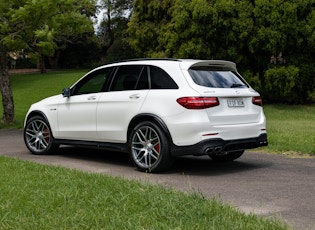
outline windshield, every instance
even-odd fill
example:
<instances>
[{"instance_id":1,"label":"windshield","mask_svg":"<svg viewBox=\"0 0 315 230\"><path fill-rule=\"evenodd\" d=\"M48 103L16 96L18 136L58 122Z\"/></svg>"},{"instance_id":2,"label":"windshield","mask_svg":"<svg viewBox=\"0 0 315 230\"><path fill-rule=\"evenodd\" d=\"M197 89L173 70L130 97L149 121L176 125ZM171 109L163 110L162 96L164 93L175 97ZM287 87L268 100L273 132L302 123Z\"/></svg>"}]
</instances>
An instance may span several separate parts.
<instances>
[{"instance_id":1,"label":"windshield","mask_svg":"<svg viewBox=\"0 0 315 230\"><path fill-rule=\"evenodd\" d=\"M189 69L189 71L190 75L195 83L202 86L214 88L248 88L248 86L246 82L241 78L240 78L234 73L230 71L220 70L219 71L215 70L211 70L199 68L198 69L194 68L195 69Z\"/></svg>"}]
</instances>

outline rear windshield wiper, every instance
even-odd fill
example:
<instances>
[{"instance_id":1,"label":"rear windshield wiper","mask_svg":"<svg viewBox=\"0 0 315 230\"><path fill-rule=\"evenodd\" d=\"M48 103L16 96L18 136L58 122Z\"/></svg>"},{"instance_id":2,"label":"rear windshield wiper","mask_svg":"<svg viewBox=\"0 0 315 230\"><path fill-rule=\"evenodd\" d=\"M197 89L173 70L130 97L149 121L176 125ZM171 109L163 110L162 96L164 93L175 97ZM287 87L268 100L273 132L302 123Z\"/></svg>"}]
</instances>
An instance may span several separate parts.
<instances>
[{"instance_id":1,"label":"rear windshield wiper","mask_svg":"<svg viewBox=\"0 0 315 230\"><path fill-rule=\"evenodd\" d=\"M246 86L244 84L234 83L233 83L230 88L234 88Z\"/></svg>"}]
</instances>

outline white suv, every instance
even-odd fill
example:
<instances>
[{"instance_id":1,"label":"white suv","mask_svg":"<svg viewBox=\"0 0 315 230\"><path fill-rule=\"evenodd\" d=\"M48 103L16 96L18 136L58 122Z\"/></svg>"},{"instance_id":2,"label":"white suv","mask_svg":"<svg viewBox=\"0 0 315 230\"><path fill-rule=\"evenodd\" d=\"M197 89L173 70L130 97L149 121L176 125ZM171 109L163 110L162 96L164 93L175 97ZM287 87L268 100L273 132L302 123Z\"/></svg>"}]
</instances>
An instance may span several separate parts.
<instances>
[{"instance_id":1,"label":"white suv","mask_svg":"<svg viewBox=\"0 0 315 230\"><path fill-rule=\"evenodd\" d=\"M32 105L26 116L24 128L24 139L27 147L33 154L47 154L56 151L60 144L93 147L114 151L129 152L133 162L140 171L155 172L165 170L171 166L176 156L191 155L209 155L213 160L222 161L230 161L238 158L243 154L244 150L268 145L267 136L261 97L239 74L234 63L226 61L211 60L165 59L140 59L120 62L102 66L91 71L69 88L64 89L62 94L50 97Z\"/></svg>"}]
</instances>

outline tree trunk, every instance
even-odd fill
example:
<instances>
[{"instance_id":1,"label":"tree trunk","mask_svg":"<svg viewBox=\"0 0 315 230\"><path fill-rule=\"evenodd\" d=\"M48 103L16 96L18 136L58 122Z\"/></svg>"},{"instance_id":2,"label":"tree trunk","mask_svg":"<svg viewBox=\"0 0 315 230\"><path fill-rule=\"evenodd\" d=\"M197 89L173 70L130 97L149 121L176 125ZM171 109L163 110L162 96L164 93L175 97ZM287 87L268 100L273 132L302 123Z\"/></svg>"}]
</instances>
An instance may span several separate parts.
<instances>
[{"instance_id":1,"label":"tree trunk","mask_svg":"<svg viewBox=\"0 0 315 230\"><path fill-rule=\"evenodd\" d=\"M100 39L104 39L103 40L101 43L101 53L100 55L101 63L105 65L106 61L107 52L109 49L113 44L115 39L114 32L112 31L111 18L111 1L109 0L107 0L107 21L105 27L106 27L105 30L104 37ZM107 41L108 40L110 41Z\"/></svg>"},{"instance_id":2,"label":"tree trunk","mask_svg":"<svg viewBox=\"0 0 315 230\"><path fill-rule=\"evenodd\" d=\"M40 73L46 73L45 59L44 56L41 56L38 62L38 68L40 71Z\"/></svg>"},{"instance_id":3,"label":"tree trunk","mask_svg":"<svg viewBox=\"0 0 315 230\"><path fill-rule=\"evenodd\" d=\"M56 54L52 57L49 57L49 64L51 69L57 69L59 66L59 61L61 53L61 51L60 50L56 50L55 53Z\"/></svg>"},{"instance_id":4,"label":"tree trunk","mask_svg":"<svg viewBox=\"0 0 315 230\"><path fill-rule=\"evenodd\" d=\"M0 45L0 90L2 95L3 115L1 119L1 123L4 124L8 124L13 123L14 119L14 105L13 96L10 79L9 77L7 61L7 53L4 47Z\"/></svg>"}]
</instances>

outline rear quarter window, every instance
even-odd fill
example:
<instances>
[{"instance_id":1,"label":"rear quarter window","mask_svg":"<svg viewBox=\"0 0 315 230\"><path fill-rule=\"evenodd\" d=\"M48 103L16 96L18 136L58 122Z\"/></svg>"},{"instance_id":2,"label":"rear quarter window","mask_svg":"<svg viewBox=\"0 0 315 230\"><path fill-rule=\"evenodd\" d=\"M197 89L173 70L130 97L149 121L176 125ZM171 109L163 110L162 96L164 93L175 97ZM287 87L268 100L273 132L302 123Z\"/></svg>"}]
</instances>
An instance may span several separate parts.
<instances>
[{"instance_id":1,"label":"rear quarter window","mask_svg":"<svg viewBox=\"0 0 315 230\"><path fill-rule=\"evenodd\" d=\"M151 89L178 89L178 87L177 85L171 77L162 69L158 67L154 66L150 66L150 73Z\"/></svg>"}]
</instances>

